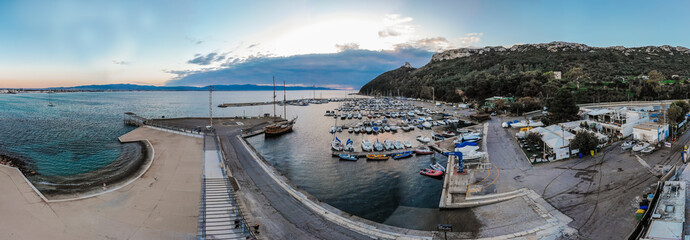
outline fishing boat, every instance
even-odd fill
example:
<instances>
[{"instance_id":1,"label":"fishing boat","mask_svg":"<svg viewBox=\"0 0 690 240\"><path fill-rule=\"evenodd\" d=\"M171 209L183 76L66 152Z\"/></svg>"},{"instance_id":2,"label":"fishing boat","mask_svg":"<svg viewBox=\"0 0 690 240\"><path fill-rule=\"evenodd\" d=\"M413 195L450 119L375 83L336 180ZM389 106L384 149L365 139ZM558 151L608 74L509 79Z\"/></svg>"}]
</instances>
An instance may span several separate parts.
<instances>
[{"instance_id":1,"label":"fishing boat","mask_svg":"<svg viewBox=\"0 0 690 240\"><path fill-rule=\"evenodd\" d=\"M422 125L424 128L428 129L432 127L432 123L428 122L423 122Z\"/></svg>"},{"instance_id":2,"label":"fishing boat","mask_svg":"<svg viewBox=\"0 0 690 240\"><path fill-rule=\"evenodd\" d=\"M340 159L344 160L353 161L357 161L358 159L359 158L355 155L349 154L340 154L338 155Z\"/></svg>"},{"instance_id":3,"label":"fishing boat","mask_svg":"<svg viewBox=\"0 0 690 240\"><path fill-rule=\"evenodd\" d=\"M383 130L384 128L384 131L388 132L392 130L391 129L389 126L384 126Z\"/></svg>"},{"instance_id":4,"label":"fishing boat","mask_svg":"<svg viewBox=\"0 0 690 240\"><path fill-rule=\"evenodd\" d=\"M387 155L381 154L369 154L365 157L369 160L387 160L389 157Z\"/></svg>"},{"instance_id":5,"label":"fishing boat","mask_svg":"<svg viewBox=\"0 0 690 240\"><path fill-rule=\"evenodd\" d=\"M372 130L374 133L378 133L380 129L376 126L375 125L372 129Z\"/></svg>"},{"instance_id":6,"label":"fishing boat","mask_svg":"<svg viewBox=\"0 0 690 240\"><path fill-rule=\"evenodd\" d=\"M360 133L360 129L361 131L360 127L354 127L353 132L357 134L358 133Z\"/></svg>"},{"instance_id":7,"label":"fishing boat","mask_svg":"<svg viewBox=\"0 0 690 240\"><path fill-rule=\"evenodd\" d=\"M350 113L348 114L347 115L347 119L352 119L353 117L354 116Z\"/></svg>"},{"instance_id":8,"label":"fishing boat","mask_svg":"<svg viewBox=\"0 0 690 240\"><path fill-rule=\"evenodd\" d=\"M329 133L335 133L337 129L334 125L332 128L331 126L331 130L330 128Z\"/></svg>"},{"instance_id":9,"label":"fishing boat","mask_svg":"<svg viewBox=\"0 0 690 240\"><path fill-rule=\"evenodd\" d=\"M332 145L332 149L336 151L341 151L343 150L343 146L340 140L337 137L333 140Z\"/></svg>"},{"instance_id":10,"label":"fishing boat","mask_svg":"<svg viewBox=\"0 0 690 240\"><path fill-rule=\"evenodd\" d=\"M382 143L380 143L378 139L377 139L375 143L374 144L374 150L377 151L383 151L384 149L384 147Z\"/></svg>"},{"instance_id":11,"label":"fishing boat","mask_svg":"<svg viewBox=\"0 0 690 240\"><path fill-rule=\"evenodd\" d=\"M417 126L416 124L417 128L422 129L424 129L424 126L421 124L417 124Z\"/></svg>"},{"instance_id":12,"label":"fishing boat","mask_svg":"<svg viewBox=\"0 0 690 240\"><path fill-rule=\"evenodd\" d=\"M396 141L393 142L394 148L397 149L404 149L405 147L402 143L402 142L396 140Z\"/></svg>"},{"instance_id":13,"label":"fishing boat","mask_svg":"<svg viewBox=\"0 0 690 240\"><path fill-rule=\"evenodd\" d=\"M363 141L362 139L362 145L361 147L363 151L368 152L372 151L373 150L372 143L368 140L364 139Z\"/></svg>"},{"instance_id":14,"label":"fishing boat","mask_svg":"<svg viewBox=\"0 0 690 240\"><path fill-rule=\"evenodd\" d=\"M404 143L404 147L407 148L412 148L412 145L410 141L408 140L407 139Z\"/></svg>"},{"instance_id":15,"label":"fishing boat","mask_svg":"<svg viewBox=\"0 0 690 240\"><path fill-rule=\"evenodd\" d=\"M434 178L442 177L444 173L444 172L431 169L422 169L421 171L420 169L420 174L431 177L436 177Z\"/></svg>"},{"instance_id":16,"label":"fishing boat","mask_svg":"<svg viewBox=\"0 0 690 240\"><path fill-rule=\"evenodd\" d=\"M356 119L362 119L362 114L360 113L358 113L356 117L358 118Z\"/></svg>"},{"instance_id":17,"label":"fishing boat","mask_svg":"<svg viewBox=\"0 0 690 240\"><path fill-rule=\"evenodd\" d=\"M393 155L392 158L395 159L401 159L406 158L412 156L413 152L411 151L407 151L399 153Z\"/></svg>"},{"instance_id":18,"label":"fishing boat","mask_svg":"<svg viewBox=\"0 0 690 240\"><path fill-rule=\"evenodd\" d=\"M450 131L446 131L446 132L441 133L442 136L447 137L454 137L456 134Z\"/></svg>"},{"instance_id":19,"label":"fishing boat","mask_svg":"<svg viewBox=\"0 0 690 240\"><path fill-rule=\"evenodd\" d=\"M366 127L366 129L365 129L367 133L372 133L373 129L372 127Z\"/></svg>"},{"instance_id":20,"label":"fishing boat","mask_svg":"<svg viewBox=\"0 0 690 240\"><path fill-rule=\"evenodd\" d=\"M398 127L396 126L390 126L390 130L393 132L397 132L398 131Z\"/></svg>"},{"instance_id":21,"label":"fishing boat","mask_svg":"<svg viewBox=\"0 0 690 240\"><path fill-rule=\"evenodd\" d=\"M366 127L361 127L360 129L360 133L366 133L367 132Z\"/></svg>"},{"instance_id":22,"label":"fishing boat","mask_svg":"<svg viewBox=\"0 0 690 240\"><path fill-rule=\"evenodd\" d=\"M50 107L54 107L55 106L52 102L52 98L51 96L52 92L48 92L49 100L48 106Z\"/></svg>"},{"instance_id":23,"label":"fishing boat","mask_svg":"<svg viewBox=\"0 0 690 240\"><path fill-rule=\"evenodd\" d=\"M444 172L446 171L445 167L444 167L440 164L437 162L436 163L430 164L430 167L435 170Z\"/></svg>"},{"instance_id":24,"label":"fishing boat","mask_svg":"<svg viewBox=\"0 0 690 240\"><path fill-rule=\"evenodd\" d=\"M338 126L337 128L337 132L342 132L343 130L342 126Z\"/></svg>"},{"instance_id":25,"label":"fishing boat","mask_svg":"<svg viewBox=\"0 0 690 240\"><path fill-rule=\"evenodd\" d=\"M428 148L424 147L425 148L419 148L414 150L417 155L429 155L434 153L434 151Z\"/></svg>"},{"instance_id":26,"label":"fishing boat","mask_svg":"<svg viewBox=\"0 0 690 240\"><path fill-rule=\"evenodd\" d=\"M344 113L342 113L340 117L342 121L343 120L347 118L347 115Z\"/></svg>"},{"instance_id":27,"label":"fishing boat","mask_svg":"<svg viewBox=\"0 0 690 240\"><path fill-rule=\"evenodd\" d=\"M650 146L650 144L646 142L641 142L639 143L632 148L632 151L636 151L634 152L640 151Z\"/></svg>"},{"instance_id":28,"label":"fishing boat","mask_svg":"<svg viewBox=\"0 0 690 240\"><path fill-rule=\"evenodd\" d=\"M415 139L418 140L420 142L424 143L428 143L432 140L428 137L419 136Z\"/></svg>"},{"instance_id":29,"label":"fishing boat","mask_svg":"<svg viewBox=\"0 0 690 240\"><path fill-rule=\"evenodd\" d=\"M407 125L403 125L402 128L402 130L406 132L411 130L409 126Z\"/></svg>"},{"instance_id":30,"label":"fishing boat","mask_svg":"<svg viewBox=\"0 0 690 240\"><path fill-rule=\"evenodd\" d=\"M354 142L350 139L349 138L346 142L346 143L343 149L345 151L354 152Z\"/></svg>"},{"instance_id":31,"label":"fishing boat","mask_svg":"<svg viewBox=\"0 0 690 240\"><path fill-rule=\"evenodd\" d=\"M347 131L349 132L347 133L353 133L354 132L354 128L350 127L349 127Z\"/></svg>"}]
</instances>

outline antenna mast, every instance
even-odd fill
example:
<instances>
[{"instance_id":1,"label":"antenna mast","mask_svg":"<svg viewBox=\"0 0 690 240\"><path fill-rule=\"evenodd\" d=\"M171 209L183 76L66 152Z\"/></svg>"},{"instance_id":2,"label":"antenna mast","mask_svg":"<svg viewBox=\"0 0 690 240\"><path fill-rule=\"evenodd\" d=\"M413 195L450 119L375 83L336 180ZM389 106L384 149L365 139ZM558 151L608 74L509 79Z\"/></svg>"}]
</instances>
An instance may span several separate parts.
<instances>
[{"instance_id":1,"label":"antenna mast","mask_svg":"<svg viewBox=\"0 0 690 240\"><path fill-rule=\"evenodd\" d=\"M212 93L214 89L213 85L209 86L209 107L210 125L211 129L213 129L213 124L212 103Z\"/></svg>"},{"instance_id":2,"label":"antenna mast","mask_svg":"<svg viewBox=\"0 0 690 240\"><path fill-rule=\"evenodd\" d=\"M275 80L275 76L273 76L273 85L274 89L272 90L274 90L273 99L274 117L273 121L274 120L275 122L276 114L276 104L275 106L276 100L276 93Z\"/></svg>"},{"instance_id":3,"label":"antenna mast","mask_svg":"<svg viewBox=\"0 0 690 240\"><path fill-rule=\"evenodd\" d=\"M287 106L286 97L286 85L284 80L284 99L283 103L284 109L284 117L287 121L288 118L286 112L286 104Z\"/></svg>"}]
</instances>

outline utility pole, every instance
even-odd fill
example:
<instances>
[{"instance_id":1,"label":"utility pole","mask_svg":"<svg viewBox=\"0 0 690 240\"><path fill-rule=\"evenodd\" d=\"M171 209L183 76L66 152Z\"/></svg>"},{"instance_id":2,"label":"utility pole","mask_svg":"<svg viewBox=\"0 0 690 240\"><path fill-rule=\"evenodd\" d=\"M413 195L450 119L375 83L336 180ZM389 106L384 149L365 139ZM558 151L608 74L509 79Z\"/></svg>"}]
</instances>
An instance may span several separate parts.
<instances>
[{"instance_id":1,"label":"utility pole","mask_svg":"<svg viewBox=\"0 0 690 240\"><path fill-rule=\"evenodd\" d=\"M212 130L213 128L213 119L212 108L213 110L212 101L212 93L214 89L214 87L213 86L209 86L209 112L210 126Z\"/></svg>"},{"instance_id":2,"label":"utility pole","mask_svg":"<svg viewBox=\"0 0 690 240\"><path fill-rule=\"evenodd\" d=\"M273 105L274 111L273 120L275 123L276 113L276 93L275 80L275 76L273 76L273 86L274 90L273 97Z\"/></svg>"},{"instance_id":3,"label":"utility pole","mask_svg":"<svg viewBox=\"0 0 690 240\"><path fill-rule=\"evenodd\" d=\"M434 87L430 87L432 88L432 103L436 104L435 103L435 91Z\"/></svg>"}]
</instances>

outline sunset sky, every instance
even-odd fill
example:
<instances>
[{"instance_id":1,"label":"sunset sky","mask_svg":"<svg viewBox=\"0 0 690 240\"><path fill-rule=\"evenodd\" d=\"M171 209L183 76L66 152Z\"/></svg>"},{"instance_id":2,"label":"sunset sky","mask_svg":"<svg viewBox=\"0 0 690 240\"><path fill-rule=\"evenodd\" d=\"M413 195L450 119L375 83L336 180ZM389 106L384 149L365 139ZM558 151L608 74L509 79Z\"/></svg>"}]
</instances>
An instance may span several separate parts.
<instances>
[{"instance_id":1,"label":"sunset sky","mask_svg":"<svg viewBox=\"0 0 690 240\"><path fill-rule=\"evenodd\" d=\"M49 87L120 83L201 86L217 84L271 83L271 74L294 85L312 85L341 88L358 88L379 74L409 62L416 68L427 63L434 52L451 48L491 46L558 41L578 42L594 46L628 46L666 45L690 47L690 20L687 16L690 5L688 1L667 1L660 3L644 1L342 1L7 1L0 0L0 88L31 87Z\"/></svg>"}]
</instances>

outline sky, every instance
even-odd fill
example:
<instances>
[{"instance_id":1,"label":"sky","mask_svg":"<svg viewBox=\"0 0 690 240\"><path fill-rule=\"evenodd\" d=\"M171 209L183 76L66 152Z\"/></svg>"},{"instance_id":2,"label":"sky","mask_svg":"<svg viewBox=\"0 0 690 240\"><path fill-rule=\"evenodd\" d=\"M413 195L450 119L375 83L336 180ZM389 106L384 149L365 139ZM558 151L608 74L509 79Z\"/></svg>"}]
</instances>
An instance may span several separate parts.
<instances>
[{"instance_id":1,"label":"sky","mask_svg":"<svg viewBox=\"0 0 690 240\"><path fill-rule=\"evenodd\" d=\"M271 84L273 74L278 81L285 81L290 85L317 86L347 89L357 89L383 72L395 69L409 62L415 67L426 65L434 53L452 48L496 46L557 41L577 42L599 47L612 46L636 47L653 45L690 46L690 19L688 15L690 1L579 1L512 1L508 0L460 1L304 1L65 1L0 1L0 88L32 88L123 83L168 86L200 86L224 84Z\"/></svg>"}]
</instances>

